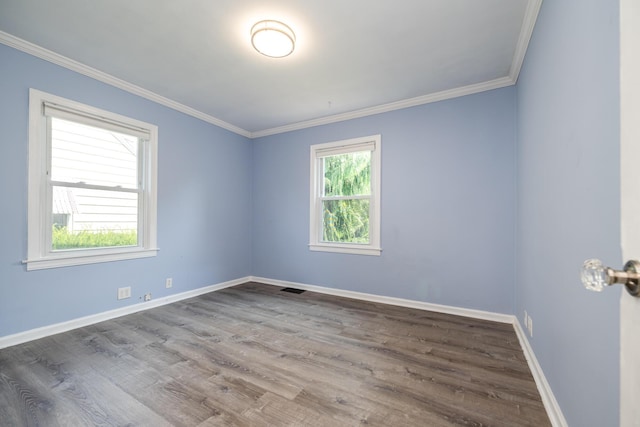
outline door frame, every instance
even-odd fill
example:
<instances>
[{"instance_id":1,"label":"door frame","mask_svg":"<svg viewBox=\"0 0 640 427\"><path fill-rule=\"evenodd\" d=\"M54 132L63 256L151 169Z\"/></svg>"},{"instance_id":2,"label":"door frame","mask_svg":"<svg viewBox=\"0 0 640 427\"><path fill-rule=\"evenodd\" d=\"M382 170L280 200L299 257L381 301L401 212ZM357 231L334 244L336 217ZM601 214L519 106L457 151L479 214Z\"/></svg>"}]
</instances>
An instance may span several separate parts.
<instances>
[{"instance_id":1,"label":"door frame","mask_svg":"<svg viewBox=\"0 0 640 427\"><path fill-rule=\"evenodd\" d=\"M640 118L640 2L636 0L620 0L619 6L620 26L620 161L621 171L620 180L621 216L621 243L623 263L629 259L640 259L640 184ZM640 427L640 406L636 402L640 392L640 340L633 326L640 323L640 298L635 298L622 291L620 302L620 426L625 427Z\"/></svg>"}]
</instances>

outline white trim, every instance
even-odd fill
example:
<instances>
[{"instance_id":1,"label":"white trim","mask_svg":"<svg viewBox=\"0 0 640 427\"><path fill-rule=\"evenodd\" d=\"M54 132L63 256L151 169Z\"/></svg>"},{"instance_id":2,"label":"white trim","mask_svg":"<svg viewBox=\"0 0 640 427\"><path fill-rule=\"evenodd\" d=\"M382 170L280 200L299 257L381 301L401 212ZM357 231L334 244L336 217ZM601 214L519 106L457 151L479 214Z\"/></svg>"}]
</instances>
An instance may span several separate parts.
<instances>
[{"instance_id":1,"label":"white trim","mask_svg":"<svg viewBox=\"0 0 640 427\"><path fill-rule=\"evenodd\" d=\"M322 243L316 243L314 244L309 244L309 249L312 251L324 252L341 253L360 255L368 255L379 256L383 250L379 247L374 247L367 245L361 245L355 244L349 245L345 244L341 245L340 244Z\"/></svg>"},{"instance_id":2,"label":"white trim","mask_svg":"<svg viewBox=\"0 0 640 427\"><path fill-rule=\"evenodd\" d=\"M105 321L179 301L241 284L250 281L250 277L245 277L184 292L167 296L146 302L141 302L124 307L63 322L34 329L2 337L0 337L0 349L20 344L71 330Z\"/></svg>"},{"instance_id":3,"label":"white trim","mask_svg":"<svg viewBox=\"0 0 640 427\"><path fill-rule=\"evenodd\" d=\"M620 53L619 57L620 133L620 225L622 256L620 260L623 264L627 260L640 258L640 222L637 216L640 211L640 198L637 185L640 175L637 165L640 158L640 126L637 121L640 116L640 57L637 52L640 45L640 3L636 0L621 0L619 4L619 31ZM640 427L640 406L637 401L640 390L640 369L637 364L640 357L640 342L638 335L637 326L640 322L640 299L632 297L626 292L620 292L619 331L620 346L619 353L619 398L620 427Z\"/></svg>"},{"instance_id":4,"label":"white trim","mask_svg":"<svg viewBox=\"0 0 640 427\"><path fill-rule=\"evenodd\" d=\"M512 324L518 338L551 422L554 427L569 427L559 405L518 320L515 316L511 315L430 303L325 287L300 283L253 276L245 277L176 294L171 295L147 302L138 303L125 307L83 317L6 336L0 338L0 349L9 347L71 330L142 311L249 282L256 282L271 286L292 287L330 295L423 310L455 315L484 320Z\"/></svg>"},{"instance_id":5,"label":"white trim","mask_svg":"<svg viewBox=\"0 0 640 427\"><path fill-rule=\"evenodd\" d=\"M513 84L516 84L526 53L542 3L543 0L529 0L527 5L523 22L510 69L509 73L509 77Z\"/></svg>"},{"instance_id":6,"label":"white trim","mask_svg":"<svg viewBox=\"0 0 640 427\"><path fill-rule=\"evenodd\" d=\"M136 126L133 119L112 113L107 117L102 116L99 110L85 105L84 108L75 108L67 102L63 104L58 104L48 100L42 101L42 115L49 116L75 122L94 127L109 129L113 131L122 133L123 131L129 135L144 139L150 139L150 131L144 126ZM43 94L45 92L35 91ZM116 118L121 116L121 120Z\"/></svg>"},{"instance_id":7,"label":"white trim","mask_svg":"<svg viewBox=\"0 0 640 427\"><path fill-rule=\"evenodd\" d=\"M423 310L455 315L479 319L512 324L514 320L512 315L503 314L472 309L462 308L419 301L352 291L300 283L260 277L250 276L250 281L261 283L274 286L291 287L325 294L354 299Z\"/></svg>"},{"instance_id":8,"label":"white trim","mask_svg":"<svg viewBox=\"0 0 640 427\"><path fill-rule=\"evenodd\" d=\"M27 271L35 270L132 259L155 256L157 252L157 178L158 154L158 126L135 119L31 88L29 92L28 175L28 187L27 258L23 263L27 265ZM52 251L50 214L51 200L51 182L47 172L49 168L47 153L51 142L47 127L47 115L53 111L47 111L47 104L55 104L66 112L77 111L83 116L77 121L84 122L89 117L98 117L110 123L122 124L117 130L124 128L135 128L138 135L144 134L146 139L138 160L142 175L140 176L142 188L137 189L140 195L138 217L138 245L131 247L83 249L63 251ZM82 188L89 188L85 183Z\"/></svg>"},{"instance_id":9,"label":"white trim","mask_svg":"<svg viewBox=\"0 0 640 427\"><path fill-rule=\"evenodd\" d=\"M134 248L130 250L124 249L109 253L95 254L87 253L90 251L84 251L82 255L67 254L63 253L63 256L56 257L54 256L46 258L28 259L22 261L27 267L27 271L83 265L106 262L152 257L156 256L159 250L159 248L143 249Z\"/></svg>"},{"instance_id":10,"label":"white trim","mask_svg":"<svg viewBox=\"0 0 640 427\"><path fill-rule=\"evenodd\" d=\"M212 124L245 137L251 138L251 133L241 128L209 115L138 86L91 67L44 48L14 36L5 32L0 31L0 43L16 49L36 57L97 80L172 109Z\"/></svg>"},{"instance_id":11,"label":"white trim","mask_svg":"<svg viewBox=\"0 0 640 427\"><path fill-rule=\"evenodd\" d=\"M522 327L517 317L513 315L513 325L517 336L519 340L531 372L533 376L545 408L553 427L568 427L567 422L548 382Z\"/></svg>"},{"instance_id":12,"label":"white trim","mask_svg":"<svg viewBox=\"0 0 640 427\"><path fill-rule=\"evenodd\" d=\"M452 89L389 103L367 108L325 117L300 122L273 128L252 132L250 138L258 138L323 125L345 121L402 109L446 100L514 85L516 83L511 77L507 76L489 81Z\"/></svg>"},{"instance_id":13,"label":"white trim","mask_svg":"<svg viewBox=\"0 0 640 427\"><path fill-rule=\"evenodd\" d=\"M381 252L380 239L381 185L381 134L311 145L310 150L310 212L309 235L309 250L316 251L379 256ZM366 197L370 201L369 218L369 243L363 244L331 242L325 242L321 240L322 230L322 202L327 199L323 197L323 173L322 162L325 157L335 155L357 152L358 151L371 151L370 164L371 194Z\"/></svg>"},{"instance_id":14,"label":"white trim","mask_svg":"<svg viewBox=\"0 0 640 427\"><path fill-rule=\"evenodd\" d=\"M308 120L277 127L251 132L212 116L125 81L7 33L0 31L0 43L4 44L39 58L108 84L217 126L242 136L252 139L328 124L334 123L436 102L501 88L516 84L519 74L541 5L543 0L528 0L527 6L520 33L510 68L508 76L452 89L380 105L316 119Z\"/></svg>"}]
</instances>

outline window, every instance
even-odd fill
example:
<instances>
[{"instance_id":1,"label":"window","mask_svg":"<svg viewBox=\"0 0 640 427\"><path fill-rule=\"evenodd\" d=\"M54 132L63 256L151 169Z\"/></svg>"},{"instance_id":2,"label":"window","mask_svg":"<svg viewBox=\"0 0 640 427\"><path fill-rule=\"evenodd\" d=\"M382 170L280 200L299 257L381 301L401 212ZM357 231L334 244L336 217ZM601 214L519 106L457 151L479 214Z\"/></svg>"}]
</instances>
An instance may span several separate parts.
<instances>
[{"instance_id":1,"label":"window","mask_svg":"<svg viewBox=\"0 0 640 427\"><path fill-rule=\"evenodd\" d=\"M157 127L149 124L31 89L30 94L29 129L28 255L26 263L29 270L156 256L156 204Z\"/></svg>"},{"instance_id":2,"label":"window","mask_svg":"<svg viewBox=\"0 0 640 427\"><path fill-rule=\"evenodd\" d=\"M380 163L381 135L315 145L311 145L310 210L310 250L369 255L379 255L381 251L380 244Z\"/></svg>"}]
</instances>

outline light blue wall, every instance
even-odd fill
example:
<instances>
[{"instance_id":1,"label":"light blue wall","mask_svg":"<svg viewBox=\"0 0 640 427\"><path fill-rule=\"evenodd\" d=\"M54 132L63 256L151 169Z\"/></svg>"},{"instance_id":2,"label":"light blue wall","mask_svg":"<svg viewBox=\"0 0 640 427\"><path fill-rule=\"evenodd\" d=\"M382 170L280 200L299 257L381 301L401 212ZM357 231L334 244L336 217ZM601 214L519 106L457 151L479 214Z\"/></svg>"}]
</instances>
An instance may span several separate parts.
<instances>
[{"instance_id":1,"label":"light blue wall","mask_svg":"<svg viewBox=\"0 0 640 427\"><path fill-rule=\"evenodd\" d=\"M151 291L155 298L168 295L163 279L173 276L175 293L250 275L503 313L515 313L521 320L525 308L534 319L533 349L571 426L618 425L619 288L596 294L582 290L577 276L583 259L600 256L608 265L621 265L619 229L618 37L617 0L546 0L543 5L517 86L364 118L249 141L237 135L17 51L0 44L0 222L4 234L0 242L0 337L136 303L140 295ZM159 164L159 254L156 258L27 272L21 262L26 256L27 104L31 87L159 125L160 133ZM309 145L380 133L382 137L382 255L378 257L312 252L308 250L309 182ZM116 287L133 286L132 300L116 301Z\"/></svg>"},{"instance_id":2,"label":"light blue wall","mask_svg":"<svg viewBox=\"0 0 640 427\"><path fill-rule=\"evenodd\" d=\"M254 210L253 274L257 276L375 294L503 313L512 313L513 305L515 215L515 89L511 87L446 101L259 139L254 142L253 184ZM382 135L382 152L381 257L314 252L309 251L309 145L369 135Z\"/></svg>"},{"instance_id":3,"label":"light blue wall","mask_svg":"<svg viewBox=\"0 0 640 427\"><path fill-rule=\"evenodd\" d=\"M516 312L521 321L525 308L534 319L533 349L570 426L618 426L619 382L619 288L609 289L600 294L584 291L579 280L579 269L585 259L597 256L610 266L621 266L620 236L618 50L618 2L611 0L547 0L543 4L517 86L518 130L518 207Z\"/></svg>"},{"instance_id":4,"label":"light blue wall","mask_svg":"<svg viewBox=\"0 0 640 427\"><path fill-rule=\"evenodd\" d=\"M155 298L247 276L251 269L251 141L245 138L5 46L0 44L0 224L2 231L0 242L0 336L7 335L136 303L141 295L150 291ZM159 126L158 231L159 256L152 258L27 272L21 262L26 257L28 92L31 87L151 123ZM132 285L132 299L116 301L116 288ZM166 277L173 277L173 289L167 290L164 286Z\"/></svg>"}]
</instances>

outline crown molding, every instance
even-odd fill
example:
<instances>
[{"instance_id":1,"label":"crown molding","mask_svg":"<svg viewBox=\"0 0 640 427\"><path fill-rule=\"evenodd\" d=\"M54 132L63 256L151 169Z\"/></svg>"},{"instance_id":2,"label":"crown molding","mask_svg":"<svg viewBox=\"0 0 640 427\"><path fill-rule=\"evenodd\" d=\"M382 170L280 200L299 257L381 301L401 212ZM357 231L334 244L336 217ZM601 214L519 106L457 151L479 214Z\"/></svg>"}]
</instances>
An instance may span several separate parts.
<instances>
[{"instance_id":1,"label":"crown molding","mask_svg":"<svg viewBox=\"0 0 640 427\"><path fill-rule=\"evenodd\" d=\"M407 99L372 107L300 122L255 132L251 132L251 138L258 138L302 129L349 120L421 105L432 103L482 92L505 87L515 84L513 79L508 76L488 81L443 91Z\"/></svg>"},{"instance_id":2,"label":"crown molding","mask_svg":"<svg viewBox=\"0 0 640 427\"><path fill-rule=\"evenodd\" d=\"M523 20L523 22L510 69L509 75L515 84L517 81L525 56L537 19L543 0L529 0L527 6Z\"/></svg>"},{"instance_id":3,"label":"crown molding","mask_svg":"<svg viewBox=\"0 0 640 427\"><path fill-rule=\"evenodd\" d=\"M259 131L251 132L250 138L258 138L297 130L349 120L411 107L455 98L509 86L516 84L518 78L543 0L528 0L521 29L508 76L488 81L398 101L364 109L291 124Z\"/></svg>"},{"instance_id":4,"label":"crown molding","mask_svg":"<svg viewBox=\"0 0 640 427\"><path fill-rule=\"evenodd\" d=\"M192 108L143 88L81 63L49 50L4 32L0 31L0 43L16 49L49 62L63 67L102 82L183 113L245 137L252 137L250 132Z\"/></svg>"},{"instance_id":5,"label":"crown molding","mask_svg":"<svg viewBox=\"0 0 640 427\"><path fill-rule=\"evenodd\" d=\"M407 99L343 113L252 132L226 122L222 120L120 79L49 50L4 32L0 31L0 43L4 44L39 58L87 76L209 123L237 134L252 139L350 120L455 98L514 85L516 84L543 0L528 0L524 18L508 76L487 81Z\"/></svg>"}]
</instances>

